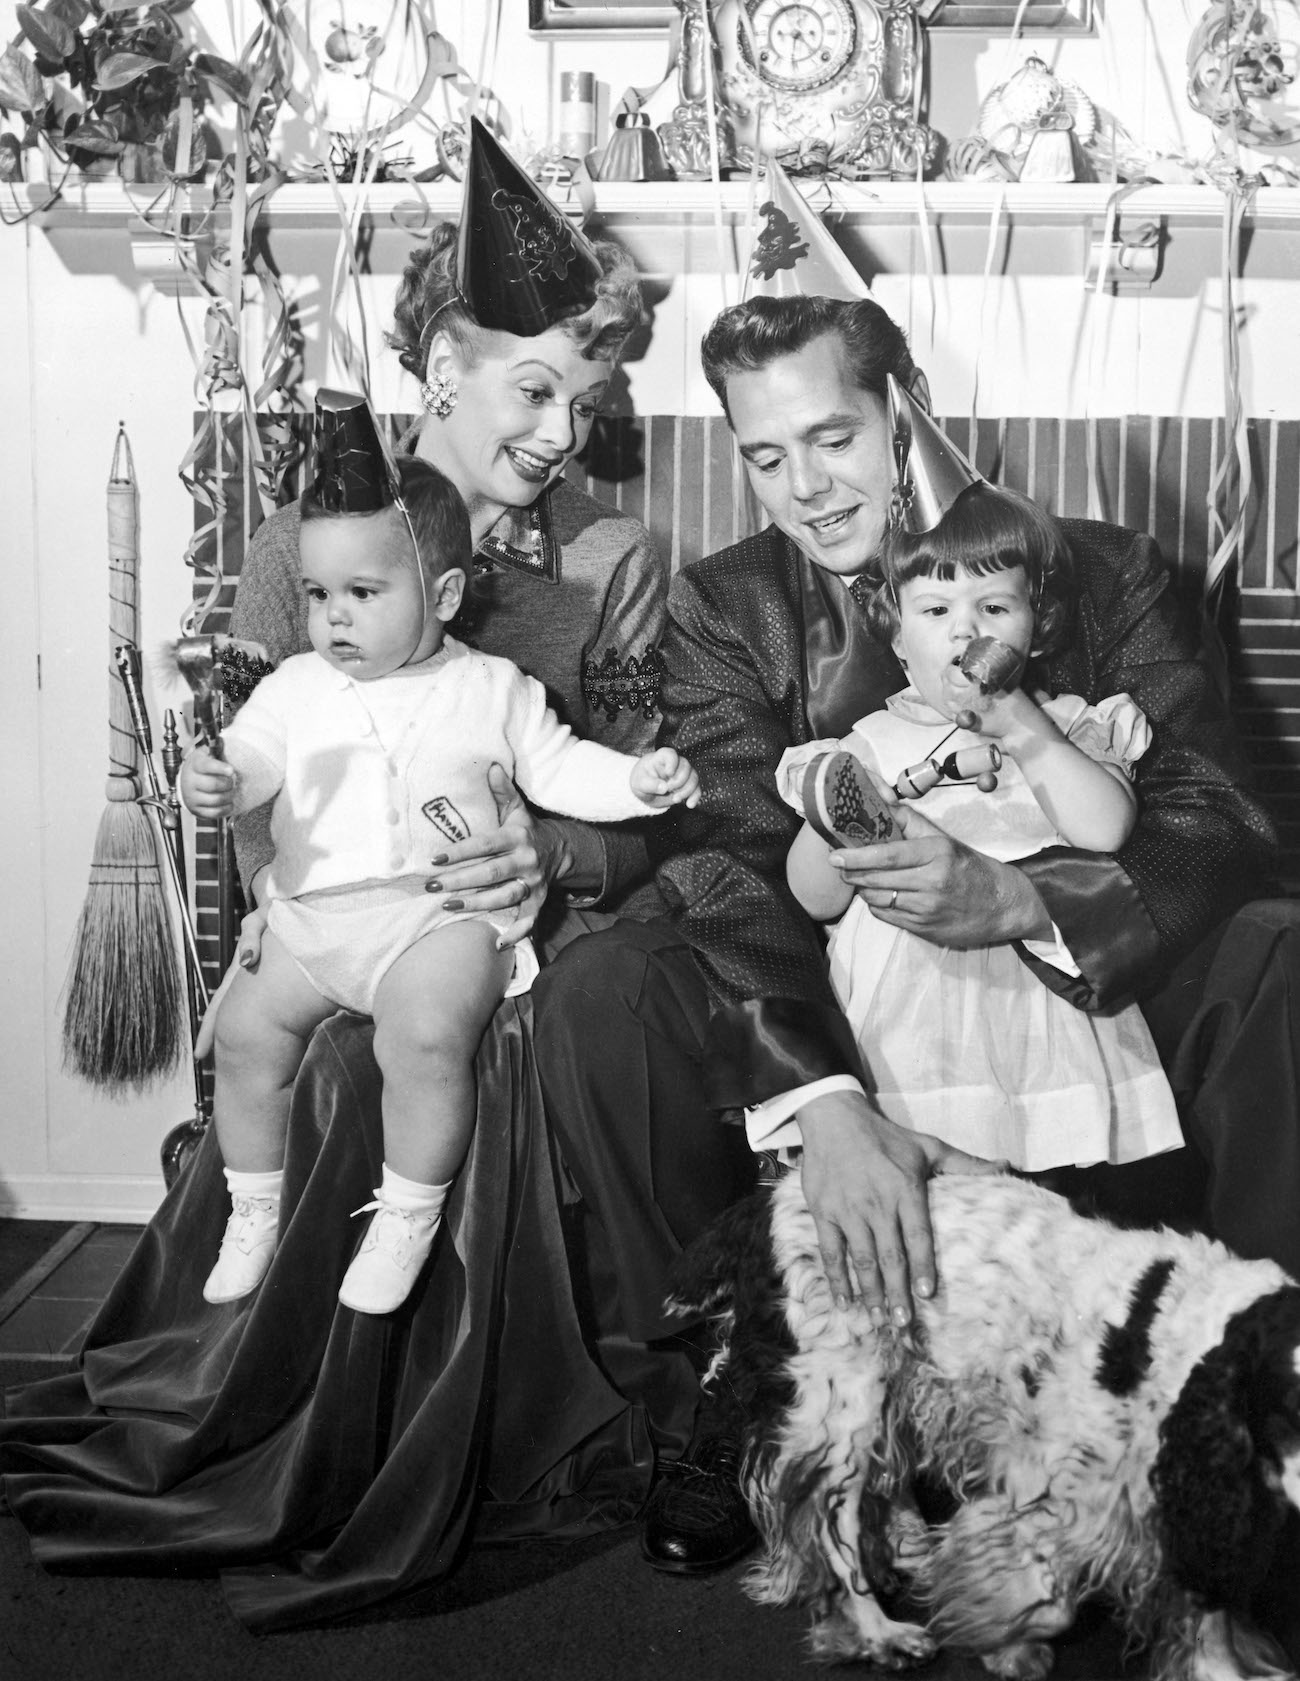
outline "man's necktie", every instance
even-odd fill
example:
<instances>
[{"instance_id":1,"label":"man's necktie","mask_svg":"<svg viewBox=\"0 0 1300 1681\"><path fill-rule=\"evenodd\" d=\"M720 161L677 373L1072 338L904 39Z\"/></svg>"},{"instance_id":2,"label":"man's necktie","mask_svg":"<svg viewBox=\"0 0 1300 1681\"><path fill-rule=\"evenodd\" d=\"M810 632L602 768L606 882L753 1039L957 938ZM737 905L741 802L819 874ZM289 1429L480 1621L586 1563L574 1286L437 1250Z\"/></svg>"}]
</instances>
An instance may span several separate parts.
<instances>
[{"instance_id":1,"label":"man's necktie","mask_svg":"<svg viewBox=\"0 0 1300 1681\"><path fill-rule=\"evenodd\" d=\"M863 573L856 576L850 580L848 585L849 591L858 607L865 611L874 592L872 583L867 574Z\"/></svg>"}]
</instances>

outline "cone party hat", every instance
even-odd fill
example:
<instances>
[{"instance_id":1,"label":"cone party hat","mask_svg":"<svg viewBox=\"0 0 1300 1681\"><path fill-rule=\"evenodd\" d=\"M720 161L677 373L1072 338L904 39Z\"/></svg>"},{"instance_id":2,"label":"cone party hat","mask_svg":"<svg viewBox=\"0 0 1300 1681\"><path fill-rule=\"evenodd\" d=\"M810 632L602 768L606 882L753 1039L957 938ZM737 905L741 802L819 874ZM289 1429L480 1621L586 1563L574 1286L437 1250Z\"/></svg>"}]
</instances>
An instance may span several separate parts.
<instances>
[{"instance_id":1,"label":"cone party hat","mask_svg":"<svg viewBox=\"0 0 1300 1681\"><path fill-rule=\"evenodd\" d=\"M482 123L470 118L471 139L465 177L457 259L457 284L460 295L480 326L531 338L592 306L602 271L600 262L590 242L513 161Z\"/></svg>"},{"instance_id":2,"label":"cone party hat","mask_svg":"<svg viewBox=\"0 0 1300 1681\"><path fill-rule=\"evenodd\" d=\"M316 395L316 439L315 488L324 511L329 514L370 514L401 502L400 480L394 457L384 438L369 403L363 394L323 388Z\"/></svg>"},{"instance_id":3,"label":"cone party hat","mask_svg":"<svg viewBox=\"0 0 1300 1681\"><path fill-rule=\"evenodd\" d=\"M745 279L745 296L825 296L854 302L870 295L869 288L840 249L821 220L774 158L767 160L767 199L758 207L762 222L755 238Z\"/></svg>"},{"instance_id":4,"label":"cone party hat","mask_svg":"<svg viewBox=\"0 0 1300 1681\"><path fill-rule=\"evenodd\" d=\"M923 409L892 375L888 375L888 421L893 448L896 519L901 530L916 536L934 529L964 490L974 484L986 482Z\"/></svg>"}]
</instances>

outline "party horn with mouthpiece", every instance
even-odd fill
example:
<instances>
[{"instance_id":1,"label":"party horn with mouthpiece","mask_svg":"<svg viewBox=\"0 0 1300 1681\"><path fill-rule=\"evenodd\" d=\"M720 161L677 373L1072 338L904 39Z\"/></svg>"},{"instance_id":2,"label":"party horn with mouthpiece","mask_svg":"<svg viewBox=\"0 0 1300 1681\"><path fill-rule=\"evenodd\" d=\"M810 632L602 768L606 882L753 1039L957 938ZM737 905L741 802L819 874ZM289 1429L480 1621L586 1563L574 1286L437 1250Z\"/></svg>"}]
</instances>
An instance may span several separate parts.
<instances>
[{"instance_id":1,"label":"party horn with mouthpiece","mask_svg":"<svg viewBox=\"0 0 1300 1681\"><path fill-rule=\"evenodd\" d=\"M982 636L972 640L963 652L958 663L962 674L979 687L981 694L986 696L1011 692L1018 684L1026 663L1024 654L997 638L990 636Z\"/></svg>"}]
</instances>

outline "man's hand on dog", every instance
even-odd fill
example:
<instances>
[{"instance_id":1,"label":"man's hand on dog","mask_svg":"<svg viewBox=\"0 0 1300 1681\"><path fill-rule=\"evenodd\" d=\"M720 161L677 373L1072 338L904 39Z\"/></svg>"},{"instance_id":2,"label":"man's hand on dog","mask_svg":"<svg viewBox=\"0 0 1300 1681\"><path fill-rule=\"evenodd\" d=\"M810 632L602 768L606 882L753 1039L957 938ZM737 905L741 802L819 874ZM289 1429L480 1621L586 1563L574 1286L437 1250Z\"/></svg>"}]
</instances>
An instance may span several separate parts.
<instances>
[{"instance_id":1,"label":"man's hand on dog","mask_svg":"<svg viewBox=\"0 0 1300 1681\"><path fill-rule=\"evenodd\" d=\"M925 1134L910 1132L885 1119L859 1092L832 1092L810 1101L798 1113L803 1149L801 1170L803 1189L816 1226L823 1263L837 1303L844 1308L856 1295L866 1306L874 1324L911 1322L913 1296L930 1297L936 1288L936 1270L926 1185L931 1177L945 1173L998 1173L1005 1164L982 1161Z\"/></svg>"}]
</instances>

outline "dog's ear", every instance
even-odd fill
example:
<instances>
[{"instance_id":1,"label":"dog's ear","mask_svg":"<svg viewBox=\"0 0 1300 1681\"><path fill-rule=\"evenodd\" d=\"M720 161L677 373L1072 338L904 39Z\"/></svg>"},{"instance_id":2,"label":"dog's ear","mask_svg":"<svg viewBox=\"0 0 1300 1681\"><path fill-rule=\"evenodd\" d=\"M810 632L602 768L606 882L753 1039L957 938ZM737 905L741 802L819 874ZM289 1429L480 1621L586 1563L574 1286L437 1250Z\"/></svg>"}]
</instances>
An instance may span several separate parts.
<instances>
[{"instance_id":1,"label":"dog's ear","mask_svg":"<svg viewBox=\"0 0 1300 1681\"><path fill-rule=\"evenodd\" d=\"M1266 1574L1287 1510L1275 1455L1279 1421L1297 1406L1296 1347L1300 1337L1300 1289L1292 1286L1260 1299L1228 1322L1222 1342L1195 1366L1160 1429L1160 1445L1150 1478L1157 1498L1164 1553L1175 1578L1210 1607L1244 1612Z\"/></svg>"},{"instance_id":2,"label":"dog's ear","mask_svg":"<svg viewBox=\"0 0 1300 1681\"><path fill-rule=\"evenodd\" d=\"M718 1313L733 1305L739 1284L752 1277L765 1277L771 1270L770 1225L770 1193L762 1188L729 1207L684 1252L671 1267L669 1305L679 1314L697 1317Z\"/></svg>"}]
</instances>

